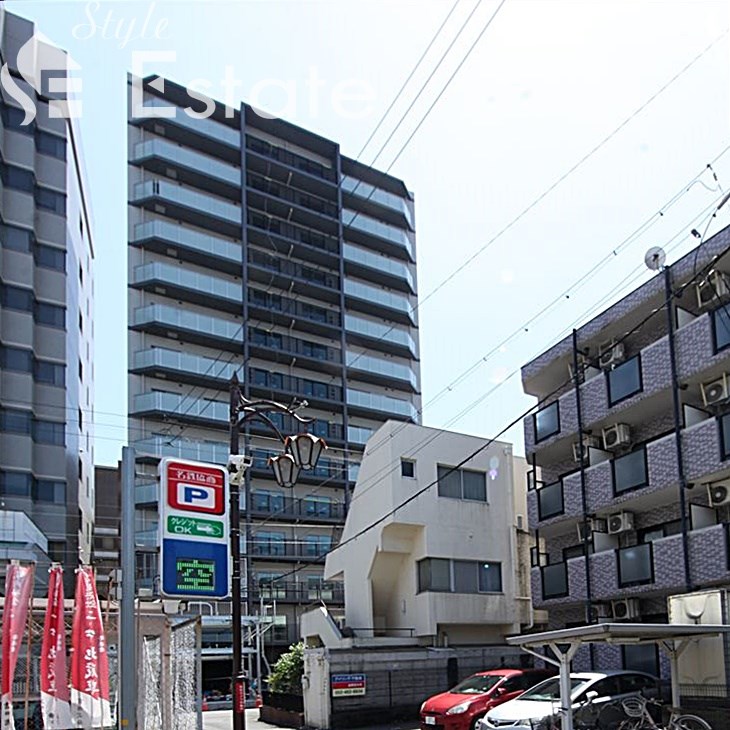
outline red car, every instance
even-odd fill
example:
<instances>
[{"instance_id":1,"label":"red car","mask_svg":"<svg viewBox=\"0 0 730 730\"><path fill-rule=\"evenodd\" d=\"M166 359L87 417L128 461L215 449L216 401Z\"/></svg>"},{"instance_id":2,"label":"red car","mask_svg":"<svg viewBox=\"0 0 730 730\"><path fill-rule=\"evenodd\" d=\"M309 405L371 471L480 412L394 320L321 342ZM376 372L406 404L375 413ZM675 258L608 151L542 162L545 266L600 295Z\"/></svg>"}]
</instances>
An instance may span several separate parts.
<instances>
[{"instance_id":1,"label":"red car","mask_svg":"<svg viewBox=\"0 0 730 730\"><path fill-rule=\"evenodd\" d=\"M433 696L424 702L420 709L420 730L473 730L477 720L484 716L486 712L502 703L515 698L539 682L555 674L553 670L529 669L499 669L477 673L467 678L449 691Z\"/></svg>"}]
</instances>

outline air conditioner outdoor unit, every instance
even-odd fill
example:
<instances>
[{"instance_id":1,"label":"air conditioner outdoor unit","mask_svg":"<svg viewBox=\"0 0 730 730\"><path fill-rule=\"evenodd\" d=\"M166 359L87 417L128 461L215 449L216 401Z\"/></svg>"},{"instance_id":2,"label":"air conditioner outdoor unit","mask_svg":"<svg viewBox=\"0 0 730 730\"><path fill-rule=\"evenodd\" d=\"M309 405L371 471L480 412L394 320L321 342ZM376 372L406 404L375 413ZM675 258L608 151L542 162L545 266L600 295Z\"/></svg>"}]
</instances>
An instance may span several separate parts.
<instances>
[{"instance_id":1,"label":"air conditioner outdoor unit","mask_svg":"<svg viewBox=\"0 0 730 730\"><path fill-rule=\"evenodd\" d=\"M606 603L596 603L591 606L591 617L593 621L599 622L603 619L608 619L612 618L613 614L611 605Z\"/></svg>"},{"instance_id":2,"label":"air conditioner outdoor unit","mask_svg":"<svg viewBox=\"0 0 730 730\"><path fill-rule=\"evenodd\" d=\"M614 425L604 428L602 432L602 438L604 450L614 450L622 446L629 445L631 441L630 427L626 424L614 424Z\"/></svg>"},{"instance_id":3,"label":"air conditioner outdoor unit","mask_svg":"<svg viewBox=\"0 0 730 730\"><path fill-rule=\"evenodd\" d=\"M698 306L701 309L707 308L718 302L722 298L727 296L730 292L725 274L716 270L712 270L705 279L695 286Z\"/></svg>"},{"instance_id":4,"label":"air conditioner outdoor unit","mask_svg":"<svg viewBox=\"0 0 730 730\"><path fill-rule=\"evenodd\" d=\"M624 599L612 601L612 608L613 618L618 621L624 621L636 618L640 616L640 609L639 600L634 598L627 598L629 599Z\"/></svg>"},{"instance_id":5,"label":"air conditioner outdoor unit","mask_svg":"<svg viewBox=\"0 0 730 730\"><path fill-rule=\"evenodd\" d=\"M623 511L609 516L607 522L607 533L613 535L632 530L634 526L634 515L630 512Z\"/></svg>"},{"instance_id":6,"label":"air conditioner outdoor unit","mask_svg":"<svg viewBox=\"0 0 730 730\"><path fill-rule=\"evenodd\" d=\"M706 382L701 384L701 389L704 405L707 406L723 402L728 399L728 377L725 372L720 377L715 380Z\"/></svg>"},{"instance_id":7,"label":"air conditioner outdoor unit","mask_svg":"<svg viewBox=\"0 0 730 730\"><path fill-rule=\"evenodd\" d=\"M582 447L585 461L589 461L589 455L588 448L600 448L600 442L598 438L593 436L584 436L582 440ZM573 459L576 463L581 461L581 442L574 442L572 447L573 449Z\"/></svg>"},{"instance_id":8,"label":"air conditioner outdoor unit","mask_svg":"<svg viewBox=\"0 0 730 730\"><path fill-rule=\"evenodd\" d=\"M707 485L708 496L709 502L711 507L719 507L730 503L730 485L720 482L712 483Z\"/></svg>"},{"instance_id":9,"label":"air conditioner outdoor unit","mask_svg":"<svg viewBox=\"0 0 730 730\"><path fill-rule=\"evenodd\" d=\"M600 346L599 351L599 366L603 369L609 369L622 362L625 358L625 349L623 343L618 343L611 341Z\"/></svg>"}]
</instances>

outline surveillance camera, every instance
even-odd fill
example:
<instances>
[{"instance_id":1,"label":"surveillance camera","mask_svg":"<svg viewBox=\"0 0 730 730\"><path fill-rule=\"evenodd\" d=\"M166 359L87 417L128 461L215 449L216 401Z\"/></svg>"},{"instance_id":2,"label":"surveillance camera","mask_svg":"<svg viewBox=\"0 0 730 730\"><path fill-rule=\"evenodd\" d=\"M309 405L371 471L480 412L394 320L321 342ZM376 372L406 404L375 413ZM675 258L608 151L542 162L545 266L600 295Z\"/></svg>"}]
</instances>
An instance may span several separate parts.
<instances>
[{"instance_id":1,"label":"surveillance camera","mask_svg":"<svg viewBox=\"0 0 730 730\"><path fill-rule=\"evenodd\" d=\"M227 466L231 481L240 484L247 469L251 467L253 463L252 457L247 455L230 455L229 457Z\"/></svg>"}]
</instances>

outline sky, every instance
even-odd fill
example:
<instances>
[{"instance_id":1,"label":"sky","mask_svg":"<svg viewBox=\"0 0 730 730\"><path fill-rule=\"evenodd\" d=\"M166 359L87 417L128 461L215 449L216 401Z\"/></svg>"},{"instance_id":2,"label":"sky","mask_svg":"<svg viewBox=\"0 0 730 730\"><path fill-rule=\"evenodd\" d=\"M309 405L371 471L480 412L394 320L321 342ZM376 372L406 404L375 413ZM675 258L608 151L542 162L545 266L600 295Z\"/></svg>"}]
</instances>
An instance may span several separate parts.
<instances>
[{"instance_id":1,"label":"sky","mask_svg":"<svg viewBox=\"0 0 730 730\"><path fill-rule=\"evenodd\" d=\"M521 425L504 430L535 402L522 393L518 369L582 322L653 275L642 263L648 247L663 246L670 264L694 246L690 230L710 223L709 234L730 223L730 206L709 221L711 207L730 183L730 117L730 4L722 0L505 0L402 0L283 0L111 2L7 1L4 7L37 23L40 32L70 53L81 66L81 133L95 233L95 373L96 463L115 464L126 441L126 74L141 62L144 71L206 89L214 99L246 101L340 143L342 152L402 178L415 195L424 424L515 442L515 452L523 452ZM396 95L451 10L451 15L403 93ZM393 109L368 146L363 146L394 99ZM401 124L400 119L427 80L427 84Z\"/></svg>"}]
</instances>

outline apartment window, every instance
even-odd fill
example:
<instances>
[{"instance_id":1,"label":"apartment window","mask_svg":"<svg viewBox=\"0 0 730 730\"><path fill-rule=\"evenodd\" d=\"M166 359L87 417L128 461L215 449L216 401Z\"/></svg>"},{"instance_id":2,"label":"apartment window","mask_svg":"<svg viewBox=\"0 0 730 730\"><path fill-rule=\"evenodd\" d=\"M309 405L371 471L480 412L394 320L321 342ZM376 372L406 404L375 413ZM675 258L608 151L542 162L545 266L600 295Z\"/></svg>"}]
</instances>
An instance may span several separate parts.
<instances>
[{"instance_id":1,"label":"apartment window","mask_svg":"<svg viewBox=\"0 0 730 730\"><path fill-rule=\"evenodd\" d=\"M401 474L403 477L414 478L415 476L415 462L410 460L401 459Z\"/></svg>"},{"instance_id":2,"label":"apartment window","mask_svg":"<svg viewBox=\"0 0 730 730\"><path fill-rule=\"evenodd\" d=\"M635 451L620 457L616 458L612 462L613 488L615 496L631 490L647 486L648 482L648 473L646 449L643 447Z\"/></svg>"},{"instance_id":3,"label":"apartment window","mask_svg":"<svg viewBox=\"0 0 730 730\"><path fill-rule=\"evenodd\" d=\"M65 328L65 308L57 305L41 302L35 302L34 315L35 321L39 324L61 329Z\"/></svg>"},{"instance_id":4,"label":"apartment window","mask_svg":"<svg viewBox=\"0 0 730 730\"><path fill-rule=\"evenodd\" d=\"M66 484L62 481L37 479L34 485L33 494L33 500L58 504L64 504L66 497Z\"/></svg>"},{"instance_id":5,"label":"apartment window","mask_svg":"<svg viewBox=\"0 0 730 730\"><path fill-rule=\"evenodd\" d=\"M34 363L34 378L37 382L58 387L65 387L65 365L44 361L36 360Z\"/></svg>"},{"instance_id":6,"label":"apartment window","mask_svg":"<svg viewBox=\"0 0 730 730\"><path fill-rule=\"evenodd\" d=\"M0 225L0 241L3 247L17 251L29 253L32 249L34 239L33 232L30 230L9 225Z\"/></svg>"},{"instance_id":7,"label":"apartment window","mask_svg":"<svg viewBox=\"0 0 730 730\"><path fill-rule=\"evenodd\" d=\"M63 272L65 271L66 257L65 251L41 244L36 244L34 251L34 259L37 266Z\"/></svg>"},{"instance_id":8,"label":"apartment window","mask_svg":"<svg viewBox=\"0 0 730 730\"><path fill-rule=\"evenodd\" d=\"M545 485L537 490L538 506L538 515L540 520L545 520L564 513L563 485L561 480L551 484Z\"/></svg>"},{"instance_id":9,"label":"apartment window","mask_svg":"<svg viewBox=\"0 0 730 730\"><path fill-rule=\"evenodd\" d=\"M54 541L48 540L48 555L52 562L63 562L65 559L65 553L66 543L63 541Z\"/></svg>"},{"instance_id":10,"label":"apartment window","mask_svg":"<svg viewBox=\"0 0 730 730\"><path fill-rule=\"evenodd\" d=\"M576 558L583 557L585 556L584 544L582 543L577 545L571 546L563 549L563 561L565 561ZM589 554L592 554L594 552L593 548L591 544L589 544L588 549Z\"/></svg>"},{"instance_id":11,"label":"apartment window","mask_svg":"<svg viewBox=\"0 0 730 730\"><path fill-rule=\"evenodd\" d=\"M608 388L608 396L609 406L613 406L643 390L640 354L619 365L606 373Z\"/></svg>"},{"instance_id":12,"label":"apartment window","mask_svg":"<svg viewBox=\"0 0 730 730\"><path fill-rule=\"evenodd\" d=\"M722 459L725 460L730 458L730 413L723 415L720 419L721 451Z\"/></svg>"},{"instance_id":13,"label":"apartment window","mask_svg":"<svg viewBox=\"0 0 730 730\"><path fill-rule=\"evenodd\" d=\"M327 517L332 517L332 500L328 497L321 497L309 496L304 498L302 502L303 512L306 516Z\"/></svg>"},{"instance_id":14,"label":"apartment window","mask_svg":"<svg viewBox=\"0 0 730 730\"><path fill-rule=\"evenodd\" d=\"M13 347L6 347L0 347L0 366L4 370L28 373L32 371L33 363L33 359L31 351Z\"/></svg>"},{"instance_id":15,"label":"apartment window","mask_svg":"<svg viewBox=\"0 0 730 730\"><path fill-rule=\"evenodd\" d=\"M21 288L10 285L3 285L0 289L0 303L4 308L20 311L29 312L33 312L33 295L31 290Z\"/></svg>"},{"instance_id":16,"label":"apartment window","mask_svg":"<svg viewBox=\"0 0 730 730\"><path fill-rule=\"evenodd\" d=\"M285 537L283 533L273 532L258 532L252 541L253 553L259 555L280 556L285 554Z\"/></svg>"},{"instance_id":17,"label":"apartment window","mask_svg":"<svg viewBox=\"0 0 730 730\"><path fill-rule=\"evenodd\" d=\"M82 312L79 312L79 317L78 322L79 330L82 334L83 332L83 316Z\"/></svg>"},{"instance_id":18,"label":"apartment window","mask_svg":"<svg viewBox=\"0 0 730 730\"><path fill-rule=\"evenodd\" d=\"M10 165L2 164L0 167L0 177L4 185L9 188L29 193L33 193L35 188L35 177L32 171Z\"/></svg>"},{"instance_id":19,"label":"apartment window","mask_svg":"<svg viewBox=\"0 0 730 730\"><path fill-rule=\"evenodd\" d=\"M438 465L437 469L438 483L438 496L467 500L487 502L486 473Z\"/></svg>"},{"instance_id":20,"label":"apartment window","mask_svg":"<svg viewBox=\"0 0 730 730\"><path fill-rule=\"evenodd\" d=\"M487 592L502 593L502 587L501 564L493 562L478 563L479 587L479 592Z\"/></svg>"},{"instance_id":21,"label":"apartment window","mask_svg":"<svg viewBox=\"0 0 730 730\"><path fill-rule=\"evenodd\" d=\"M428 558L418 562L418 588L419 592L429 591L436 592L449 592L451 588L450 561L448 559Z\"/></svg>"},{"instance_id":22,"label":"apartment window","mask_svg":"<svg viewBox=\"0 0 730 730\"><path fill-rule=\"evenodd\" d=\"M625 587L650 583L654 582L653 555L653 544L649 542L639 545L617 550L618 576L619 587Z\"/></svg>"},{"instance_id":23,"label":"apartment window","mask_svg":"<svg viewBox=\"0 0 730 730\"><path fill-rule=\"evenodd\" d=\"M83 381L83 365L80 359L78 362L78 374L79 380Z\"/></svg>"},{"instance_id":24,"label":"apartment window","mask_svg":"<svg viewBox=\"0 0 730 730\"><path fill-rule=\"evenodd\" d=\"M39 420L34 420L32 424L32 437L35 442L51 445L62 446L65 444L65 423L61 422L55 422Z\"/></svg>"},{"instance_id":25,"label":"apartment window","mask_svg":"<svg viewBox=\"0 0 730 730\"><path fill-rule=\"evenodd\" d=\"M559 402L555 402L544 408L543 408L533 415L534 438L536 444L560 432L560 425Z\"/></svg>"},{"instance_id":26,"label":"apartment window","mask_svg":"<svg viewBox=\"0 0 730 730\"><path fill-rule=\"evenodd\" d=\"M0 411L0 431L27 435L31 434L32 415L30 411L25 411L14 409L2 408Z\"/></svg>"},{"instance_id":27,"label":"apartment window","mask_svg":"<svg viewBox=\"0 0 730 730\"><path fill-rule=\"evenodd\" d=\"M723 305L712 312L712 322L714 349L716 353L730 346L730 312L727 306Z\"/></svg>"},{"instance_id":28,"label":"apartment window","mask_svg":"<svg viewBox=\"0 0 730 730\"><path fill-rule=\"evenodd\" d=\"M252 509L258 511L270 513L283 512L284 508L284 495L278 493L266 491L260 491L258 490L253 492L251 496L252 502Z\"/></svg>"},{"instance_id":29,"label":"apartment window","mask_svg":"<svg viewBox=\"0 0 730 730\"><path fill-rule=\"evenodd\" d=\"M66 139L40 130L36 130L35 137L35 144L37 152L62 160L66 160Z\"/></svg>"},{"instance_id":30,"label":"apartment window","mask_svg":"<svg viewBox=\"0 0 730 730\"><path fill-rule=\"evenodd\" d=\"M10 496L30 497L33 479L31 474L26 472L12 472L0 471L0 494Z\"/></svg>"},{"instance_id":31,"label":"apartment window","mask_svg":"<svg viewBox=\"0 0 730 730\"><path fill-rule=\"evenodd\" d=\"M38 207L60 215L66 215L66 198L65 194L52 190L41 187L36 187L35 192L35 200Z\"/></svg>"},{"instance_id":32,"label":"apartment window","mask_svg":"<svg viewBox=\"0 0 730 730\"><path fill-rule=\"evenodd\" d=\"M567 564L564 562L541 566L542 586L542 594L544 600L568 596L568 581Z\"/></svg>"},{"instance_id":33,"label":"apartment window","mask_svg":"<svg viewBox=\"0 0 730 730\"><path fill-rule=\"evenodd\" d=\"M0 107L0 113L4 126L17 132L29 135L33 134L35 127L34 123L24 124L25 116L25 112L15 107L3 104Z\"/></svg>"},{"instance_id":34,"label":"apartment window","mask_svg":"<svg viewBox=\"0 0 730 730\"><path fill-rule=\"evenodd\" d=\"M306 556L317 557L322 556L330 550L332 545L332 541L330 535L307 535L305 538L304 550Z\"/></svg>"},{"instance_id":35,"label":"apartment window","mask_svg":"<svg viewBox=\"0 0 730 730\"><path fill-rule=\"evenodd\" d=\"M428 558L418 562L418 574L419 592L427 591L463 593L472 593L502 592L502 586L501 563L441 559L437 558Z\"/></svg>"}]
</instances>

